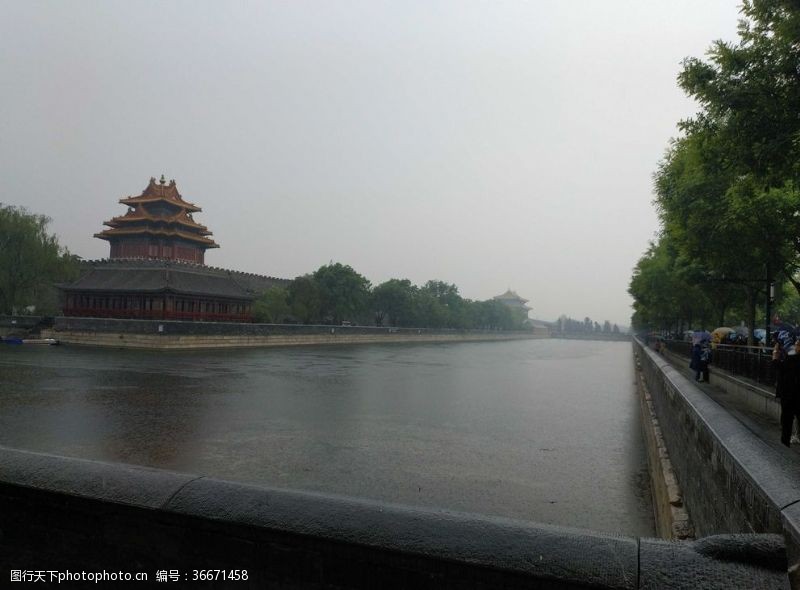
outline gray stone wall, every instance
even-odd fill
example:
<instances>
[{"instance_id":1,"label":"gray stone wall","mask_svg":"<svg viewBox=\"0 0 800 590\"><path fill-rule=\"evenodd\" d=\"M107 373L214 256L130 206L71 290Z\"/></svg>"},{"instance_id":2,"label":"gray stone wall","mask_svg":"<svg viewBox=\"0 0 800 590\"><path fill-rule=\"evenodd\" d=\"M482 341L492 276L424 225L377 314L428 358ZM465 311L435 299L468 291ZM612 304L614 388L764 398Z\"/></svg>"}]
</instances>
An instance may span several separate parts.
<instances>
[{"instance_id":1,"label":"gray stone wall","mask_svg":"<svg viewBox=\"0 0 800 590\"><path fill-rule=\"evenodd\" d=\"M0 315L0 337L15 336L26 336L31 333L35 333L44 323L49 323L47 318L41 316L15 315Z\"/></svg>"},{"instance_id":2,"label":"gray stone wall","mask_svg":"<svg viewBox=\"0 0 800 590\"><path fill-rule=\"evenodd\" d=\"M156 570L179 570L181 583L175 587L333 589L559 589L685 589L787 588L782 540L776 536L721 537L680 544L610 535L511 520L384 504L357 499L255 486L160 470L45 455L0 447L0 579L7 583L11 570L148 572L148 586L164 586L155 581ZM247 571L247 580L191 582L195 570ZM117 587L85 583L66 587Z\"/></svg>"},{"instance_id":3,"label":"gray stone wall","mask_svg":"<svg viewBox=\"0 0 800 590\"><path fill-rule=\"evenodd\" d=\"M699 536L718 533L751 532L782 532L781 509L800 500L800 457L788 451L784 453L766 445L753 433L703 392L663 358L637 341L643 372L679 482L683 490L688 509Z\"/></svg>"},{"instance_id":4,"label":"gray stone wall","mask_svg":"<svg viewBox=\"0 0 800 590\"><path fill-rule=\"evenodd\" d=\"M28 329L37 326L44 318L41 316L13 315L0 315L0 327L5 328L9 328Z\"/></svg>"},{"instance_id":5,"label":"gray stone wall","mask_svg":"<svg viewBox=\"0 0 800 590\"><path fill-rule=\"evenodd\" d=\"M87 318L61 316L55 319L55 331L86 332L90 331L129 334L153 334L157 333L183 335L245 335L252 336L281 334L285 335L338 333L339 334L402 334L407 335L428 334L499 333L495 331L438 330L426 329L361 326L341 326L319 325L238 323L141 320L123 319ZM159 325L164 328L159 331Z\"/></svg>"},{"instance_id":6,"label":"gray stone wall","mask_svg":"<svg viewBox=\"0 0 800 590\"><path fill-rule=\"evenodd\" d=\"M242 288L256 296L275 286L286 287L291 283L291 279L286 279L238 271L177 260L165 260L142 258L124 258L120 259L104 259L81 262L81 268L85 272L95 268L133 269L148 268L158 268L197 269L206 274L229 277L239 284Z\"/></svg>"},{"instance_id":7,"label":"gray stone wall","mask_svg":"<svg viewBox=\"0 0 800 590\"><path fill-rule=\"evenodd\" d=\"M800 456L788 450L767 445L745 426L709 397L661 356L635 340L634 345L641 359L642 370L685 502L698 536L722 533L782 533L785 537L793 588L800 588Z\"/></svg>"},{"instance_id":8,"label":"gray stone wall","mask_svg":"<svg viewBox=\"0 0 800 590\"><path fill-rule=\"evenodd\" d=\"M659 537L672 540L684 540L694 538L694 531L684 503L683 494L678 483L664 438L660 423L654 409L653 401L641 371L640 355L635 354L637 388L639 396L643 436L647 456L656 528Z\"/></svg>"},{"instance_id":9,"label":"gray stone wall","mask_svg":"<svg viewBox=\"0 0 800 590\"><path fill-rule=\"evenodd\" d=\"M434 342L523 339L548 337L528 331L511 332L493 331L439 330L360 326L324 326L168 321L58 317L53 330L42 331L42 336L55 338L65 343L115 347L155 349L171 349L248 347L395 342Z\"/></svg>"}]
</instances>

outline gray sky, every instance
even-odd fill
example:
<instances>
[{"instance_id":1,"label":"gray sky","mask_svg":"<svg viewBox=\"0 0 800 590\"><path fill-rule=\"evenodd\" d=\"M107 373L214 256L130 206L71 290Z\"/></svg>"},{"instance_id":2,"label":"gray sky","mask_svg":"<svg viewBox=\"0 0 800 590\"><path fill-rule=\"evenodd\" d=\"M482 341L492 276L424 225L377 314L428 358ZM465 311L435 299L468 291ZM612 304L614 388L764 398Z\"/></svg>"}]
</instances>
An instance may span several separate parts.
<instances>
[{"instance_id":1,"label":"gray sky","mask_svg":"<svg viewBox=\"0 0 800 590\"><path fill-rule=\"evenodd\" d=\"M674 83L682 57L703 55L713 39L735 40L739 2L716 0L558 0L530 2L409 1L223 2L45 2L0 0L0 201L49 215L61 242L82 258L106 258L109 244L91 237L107 220L126 211L117 199L141 193L151 175L175 178L184 197L204 208L195 218L209 227L221 248L207 252L207 264L292 279L333 260L349 264L376 284L394 276L418 283L434 278L456 283L465 297L484 300L510 287L531 301L533 318L554 319L561 314L628 325L631 311L627 288L632 268L659 226L652 205L652 173L679 121L696 110Z\"/></svg>"}]
</instances>

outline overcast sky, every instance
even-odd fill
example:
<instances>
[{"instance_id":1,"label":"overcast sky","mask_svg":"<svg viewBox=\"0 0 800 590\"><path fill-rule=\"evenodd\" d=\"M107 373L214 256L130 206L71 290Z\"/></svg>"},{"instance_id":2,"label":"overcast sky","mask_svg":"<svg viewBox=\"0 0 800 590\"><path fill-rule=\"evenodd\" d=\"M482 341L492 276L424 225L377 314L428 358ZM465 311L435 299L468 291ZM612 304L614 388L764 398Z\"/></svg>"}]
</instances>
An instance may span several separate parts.
<instances>
[{"instance_id":1,"label":"overcast sky","mask_svg":"<svg viewBox=\"0 0 800 590\"><path fill-rule=\"evenodd\" d=\"M532 317L551 320L562 314L627 325L632 314L627 289L632 269L659 227L652 203L652 174L680 120L697 110L674 82L684 56L702 56L713 39L735 40L739 4L730 0L562 0L519 2L420 1L146 2L45 2L0 0L0 201L49 215L62 244L86 259L107 257L108 243L92 237L107 219L126 212L117 199L142 192L151 176L175 178L184 197L204 208L194 219L208 226L221 248L207 252L207 264L292 279L333 260L351 265L375 284L396 276L420 284L434 278L457 284L464 297L483 300L511 288L532 301Z\"/></svg>"}]
</instances>

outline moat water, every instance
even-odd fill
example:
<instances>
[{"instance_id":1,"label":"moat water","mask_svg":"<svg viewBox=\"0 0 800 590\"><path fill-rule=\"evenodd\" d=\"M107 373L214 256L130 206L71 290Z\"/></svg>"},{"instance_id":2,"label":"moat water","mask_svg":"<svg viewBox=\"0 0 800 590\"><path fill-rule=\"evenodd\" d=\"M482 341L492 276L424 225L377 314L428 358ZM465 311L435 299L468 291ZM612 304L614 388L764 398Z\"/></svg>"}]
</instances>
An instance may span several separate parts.
<instances>
[{"instance_id":1,"label":"moat water","mask_svg":"<svg viewBox=\"0 0 800 590\"><path fill-rule=\"evenodd\" d=\"M495 515L632 535L654 535L652 509L635 387L630 343L553 340L524 341L450 344L374 345L184 352L146 352L72 347L0 346L0 445L61 455L158 467L227 479L368 498L397 503Z\"/></svg>"}]
</instances>

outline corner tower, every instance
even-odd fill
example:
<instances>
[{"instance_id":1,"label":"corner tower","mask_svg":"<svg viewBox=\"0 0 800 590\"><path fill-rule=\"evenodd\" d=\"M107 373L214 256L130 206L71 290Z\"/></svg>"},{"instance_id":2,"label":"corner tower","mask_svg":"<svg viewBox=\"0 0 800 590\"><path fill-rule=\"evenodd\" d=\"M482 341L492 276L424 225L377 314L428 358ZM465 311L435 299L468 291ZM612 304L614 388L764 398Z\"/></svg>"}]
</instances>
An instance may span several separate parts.
<instances>
[{"instance_id":1,"label":"corner tower","mask_svg":"<svg viewBox=\"0 0 800 590\"><path fill-rule=\"evenodd\" d=\"M493 299L498 301L504 304L526 319L528 318L528 313L531 308L526 305L529 301L529 300L523 298L509 288L505 293L493 297Z\"/></svg>"},{"instance_id":2,"label":"corner tower","mask_svg":"<svg viewBox=\"0 0 800 590\"><path fill-rule=\"evenodd\" d=\"M122 198L118 202L129 207L125 215L115 217L103 223L109 228L93 236L110 242L110 259L144 258L181 261L204 265L204 254L207 249L220 247L209 236L213 235L206 227L194 221L192 214L203 210L199 207L182 199L174 180L170 180L168 185L163 175L158 183L153 176L140 196Z\"/></svg>"}]
</instances>

